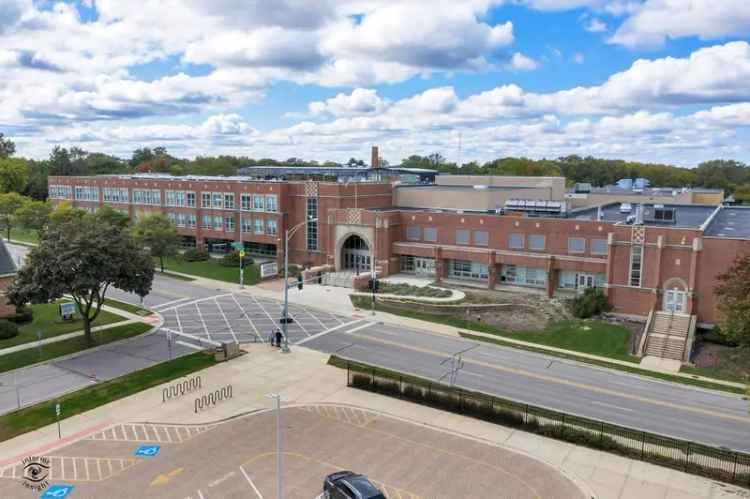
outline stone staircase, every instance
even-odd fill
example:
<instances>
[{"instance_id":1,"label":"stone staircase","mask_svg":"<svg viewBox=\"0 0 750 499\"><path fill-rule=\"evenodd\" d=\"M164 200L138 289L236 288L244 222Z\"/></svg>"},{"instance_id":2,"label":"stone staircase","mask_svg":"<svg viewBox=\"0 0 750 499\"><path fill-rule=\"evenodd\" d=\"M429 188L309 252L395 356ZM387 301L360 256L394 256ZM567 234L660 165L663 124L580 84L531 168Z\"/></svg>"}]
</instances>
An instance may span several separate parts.
<instances>
[{"instance_id":1,"label":"stone staircase","mask_svg":"<svg viewBox=\"0 0 750 499\"><path fill-rule=\"evenodd\" d=\"M692 331L695 327L695 316L659 311L654 313L649 328L643 353L644 355L687 362L692 345L693 337Z\"/></svg>"}]
</instances>

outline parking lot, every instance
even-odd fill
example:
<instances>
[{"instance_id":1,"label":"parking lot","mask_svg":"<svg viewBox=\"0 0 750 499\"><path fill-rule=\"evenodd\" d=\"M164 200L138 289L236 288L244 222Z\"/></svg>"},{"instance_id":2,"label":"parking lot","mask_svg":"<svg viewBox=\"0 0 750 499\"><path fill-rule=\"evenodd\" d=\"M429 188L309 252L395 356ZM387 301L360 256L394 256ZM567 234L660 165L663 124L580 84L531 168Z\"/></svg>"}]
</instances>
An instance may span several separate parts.
<instances>
[{"instance_id":1,"label":"parking lot","mask_svg":"<svg viewBox=\"0 0 750 499\"><path fill-rule=\"evenodd\" d=\"M501 448L351 406L311 405L283 408L282 413L284 498L312 499L320 495L324 476L335 471L348 469L365 474L391 499L440 498L546 498L574 499L585 497L574 483L554 469L536 460ZM148 497L208 499L215 498L276 498L276 414L272 411L263 411L222 423L198 425L140 424L118 424L51 453L49 487L73 487L67 498L144 498ZM0 468L0 497L40 497L21 484L22 464Z\"/></svg>"},{"instance_id":2,"label":"parking lot","mask_svg":"<svg viewBox=\"0 0 750 499\"><path fill-rule=\"evenodd\" d=\"M159 309L165 321L164 328L217 342L237 342L242 343L267 342L283 315L283 302L241 293L228 293L222 295L176 304ZM293 344L322 332L351 321L351 319L327 312L290 304L289 308L288 341Z\"/></svg>"}]
</instances>

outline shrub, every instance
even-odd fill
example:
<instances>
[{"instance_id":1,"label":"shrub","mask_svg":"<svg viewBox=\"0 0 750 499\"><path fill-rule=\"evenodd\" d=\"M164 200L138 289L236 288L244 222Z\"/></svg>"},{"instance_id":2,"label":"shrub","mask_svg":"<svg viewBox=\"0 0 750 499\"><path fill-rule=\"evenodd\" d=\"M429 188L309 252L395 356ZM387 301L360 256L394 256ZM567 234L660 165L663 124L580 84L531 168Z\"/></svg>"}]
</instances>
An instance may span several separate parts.
<instances>
[{"instance_id":1,"label":"shrub","mask_svg":"<svg viewBox=\"0 0 750 499\"><path fill-rule=\"evenodd\" d=\"M0 320L0 339L8 339L16 337L19 333L17 325L13 323L6 320Z\"/></svg>"},{"instance_id":2,"label":"shrub","mask_svg":"<svg viewBox=\"0 0 750 499\"><path fill-rule=\"evenodd\" d=\"M208 251L201 249L195 248L191 248L186 250L182 254L182 258L186 261L192 262L199 261L207 261L210 257Z\"/></svg>"},{"instance_id":3,"label":"shrub","mask_svg":"<svg viewBox=\"0 0 750 499\"><path fill-rule=\"evenodd\" d=\"M606 296L600 288L586 288L583 294L577 297L573 300L572 309L574 315L579 318L588 318L599 315L612 309L612 308Z\"/></svg>"},{"instance_id":4,"label":"shrub","mask_svg":"<svg viewBox=\"0 0 750 499\"><path fill-rule=\"evenodd\" d=\"M8 317L7 316L7 320L18 324L31 322L33 319L33 310L29 307L24 305L16 308L15 314Z\"/></svg>"},{"instance_id":5,"label":"shrub","mask_svg":"<svg viewBox=\"0 0 750 499\"><path fill-rule=\"evenodd\" d=\"M300 273L302 269L299 265L291 264L289 264L288 269L288 273L289 277L294 277L296 278ZM283 272L283 267L282 269L282 274Z\"/></svg>"},{"instance_id":6,"label":"shrub","mask_svg":"<svg viewBox=\"0 0 750 499\"><path fill-rule=\"evenodd\" d=\"M239 267L240 261L239 252L235 251L230 251L232 252L227 253L221 258L220 263L222 266L229 267Z\"/></svg>"}]
</instances>

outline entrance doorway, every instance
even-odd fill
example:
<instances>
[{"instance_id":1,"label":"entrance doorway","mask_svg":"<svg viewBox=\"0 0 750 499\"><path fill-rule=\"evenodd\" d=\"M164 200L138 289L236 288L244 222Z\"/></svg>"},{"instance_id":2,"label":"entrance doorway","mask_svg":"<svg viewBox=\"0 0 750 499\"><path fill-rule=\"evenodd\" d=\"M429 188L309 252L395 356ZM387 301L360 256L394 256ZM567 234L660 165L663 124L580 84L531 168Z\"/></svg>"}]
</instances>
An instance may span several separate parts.
<instances>
[{"instance_id":1,"label":"entrance doorway","mask_svg":"<svg viewBox=\"0 0 750 499\"><path fill-rule=\"evenodd\" d=\"M415 257L414 260L415 272L417 275L434 276L435 274L435 258L423 258Z\"/></svg>"},{"instance_id":2,"label":"entrance doorway","mask_svg":"<svg viewBox=\"0 0 750 499\"><path fill-rule=\"evenodd\" d=\"M367 244L362 238L355 234L348 237L344 243L342 249L342 268L359 272L366 272L370 271L371 261L371 256L369 248Z\"/></svg>"},{"instance_id":3,"label":"entrance doorway","mask_svg":"<svg viewBox=\"0 0 750 499\"><path fill-rule=\"evenodd\" d=\"M664 297L664 303L663 307L665 311L675 313L686 313L687 306L687 292L674 288L670 290L666 290Z\"/></svg>"}]
</instances>

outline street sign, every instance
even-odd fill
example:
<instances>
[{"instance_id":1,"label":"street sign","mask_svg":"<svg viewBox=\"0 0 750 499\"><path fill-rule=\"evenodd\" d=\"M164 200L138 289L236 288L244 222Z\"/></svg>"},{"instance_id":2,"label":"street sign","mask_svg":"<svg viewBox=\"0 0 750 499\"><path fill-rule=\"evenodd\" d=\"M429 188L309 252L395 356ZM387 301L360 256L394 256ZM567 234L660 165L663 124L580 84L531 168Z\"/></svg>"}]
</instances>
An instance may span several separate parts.
<instances>
[{"instance_id":1,"label":"street sign","mask_svg":"<svg viewBox=\"0 0 750 499\"><path fill-rule=\"evenodd\" d=\"M231 246L234 250L239 251L243 249L244 247L243 243L241 242L233 242L231 245Z\"/></svg>"},{"instance_id":2,"label":"street sign","mask_svg":"<svg viewBox=\"0 0 750 499\"><path fill-rule=\"evenodd\" d=\"M40 499L63 499L67 497L73 490L75 486L69 485L57 485L57 484L49 487L40 497Z\"/></svg>"},{"instance_id":3,"label":"street sign","mask_svg":"<svg viewBox=\"0 0 750 499\"><path fill-rule=\"evenodd\" d=\"M240 258L244 258L245 257L245 253L244 249L241 249L239 252L239 256Z\"/></svg>"},{"instance_id":4,"label":"street sign","mask_svg":"<svg viewBox=\"0 0 750 499\"><path fill-rule=\"evenodd\" d=\"M137 457L151 457L155 456L159 453L160 449L160 445L144 445L137 448L134 454Z\"/></svg>"}]
</instances>

